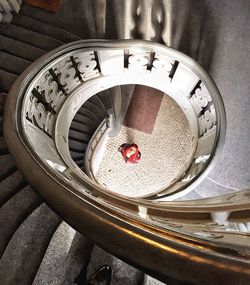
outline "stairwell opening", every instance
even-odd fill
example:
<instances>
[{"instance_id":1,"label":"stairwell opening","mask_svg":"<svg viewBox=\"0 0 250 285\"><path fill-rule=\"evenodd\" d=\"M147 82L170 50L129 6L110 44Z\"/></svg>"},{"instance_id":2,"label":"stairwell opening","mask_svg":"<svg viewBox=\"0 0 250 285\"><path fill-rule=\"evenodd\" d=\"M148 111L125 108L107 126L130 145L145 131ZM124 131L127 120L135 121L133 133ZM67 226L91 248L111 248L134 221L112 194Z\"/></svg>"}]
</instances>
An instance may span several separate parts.
<instances>
[{"instance_id":1,"label":"stairwell opening","mask_svg":"<svg viewBox=\"0 0 250 285\"><path fill-rule=\"evenodd\" d=\"M158 90L147 86L139 85L121 85L109 89L94 95L104 102L103 106L109 99L113 102L111 111L114 118L106 137L92 149L95 154L92 158L92 173L90 174L94 181L108 190L118 194L130 197L140 197L154 194L166 188L183 175L190 165L195 151L196 145L195 134L196 130L191 130L188 120L184 112L174 99ZM141 154L140 160L136 163L125 162L124 158L118 149L124 143L137 145ZM79 114L86 118L90 118L91 114L86 111L87 107L84 103L73 120L73 122L79 118ZM101 130L96 132L90 144L95 140L95 137L102 138ZM105 114L100 106L99 112L99 116L102 114L104 120ZM79 140L84 138L86 134L77 136ZM106 112L106 116L111 115ZM85 163L89 163L86 158Z\"/></svg>"}]
</instances>

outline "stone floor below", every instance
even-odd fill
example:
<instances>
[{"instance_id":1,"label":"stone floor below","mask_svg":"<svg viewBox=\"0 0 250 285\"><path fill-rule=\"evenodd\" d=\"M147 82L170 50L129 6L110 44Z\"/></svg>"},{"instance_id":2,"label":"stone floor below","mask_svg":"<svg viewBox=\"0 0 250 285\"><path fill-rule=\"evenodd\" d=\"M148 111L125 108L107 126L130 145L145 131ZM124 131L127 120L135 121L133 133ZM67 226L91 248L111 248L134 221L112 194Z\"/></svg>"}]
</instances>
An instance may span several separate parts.
<instances>
[{"instance_id":1,"label":"stone floor below","mask_svg":"<svg viewBox=\"0 0 250 285\"><path fill-rule=\"evenodd\" d=\"M161 105L152 134L148 134L123 126L118 136L109 139L106 146L103 157L96 175L97 182L112 191L125 196L134 197L147 195L165 188L175 179L188 167L192 154L193 148L191 132L186 118L183 112L173 99L165 95L163 98ZM138 164L133 164L125 163L121 154L118 150L119 146L124 143L136 143L139 147L141 154L141 159Z\"/></svg>"}]
</instances>

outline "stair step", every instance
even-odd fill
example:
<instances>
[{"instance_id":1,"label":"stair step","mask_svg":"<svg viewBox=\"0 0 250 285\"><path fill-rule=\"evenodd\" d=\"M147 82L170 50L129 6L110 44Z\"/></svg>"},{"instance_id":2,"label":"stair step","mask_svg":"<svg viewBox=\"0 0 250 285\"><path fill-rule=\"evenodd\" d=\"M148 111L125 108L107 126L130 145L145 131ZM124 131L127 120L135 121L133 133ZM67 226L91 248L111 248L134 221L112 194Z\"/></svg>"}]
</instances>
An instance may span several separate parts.
<instances>
[{"instance_id":1,"label":"stair step","mask_svg":"<svg viewBox=\"0 0 250 285\"><path fill-rule=\"evenodd\" d=\"M83 106L79 109L79 112L83 109L85 108L85 110L87 109L88 110L97 117L99 121L101 121L107 116L106 109L103 113L102 109L99 108L98 105L95 105L96 102L94 103L89 100L85 102ZM96 101L95 99L94 101Z\"/></svg>"},{"instance_id":2,"label":"stair step","mask_svg":"<svg viewBox=\"0 0 250 285\"><path fill-rule=\"evenodd\" d=\"M0 155L5 155L9 153L7 145L5 139L2 137L0 137Z\"/></svg>"},{"instance_id":3,"label":"stair step","mask_svg":"<svg viewBox=\"0 0 250 285\"><path fill-rule=\"evenodd\" d=\"M97 124L99 125L102 120L100 117L100 116L97 115L97 111L95 107L94 108L92 104L91 104L86 102L78 111L77 114L78 114L91 120ZM90 108L89 106L90 104Z\"/></svg>"},{"instance_id":4,"label":"stair step","mask_svg":"<svg viewBox=\"0 0 250 285\"><path fill-rule=\"evenodd\" d=\"M2 284L16 284L23 285L32 284L38 269L51 239L51 238L61 221L60 217L44 204L42 204L34 211L31 214L19 227L11 239L0 261L0 279Z\"/></svg>"},{"instance_id":5,"label":"stair step","mask_svg":"<svg viewBox=\"0 0 250 285\"><path fill-rule=\"evenodd\" d=\"M2 155L1 154L0 152L0 170L1 168L0 177L0 182L6 178L7 176L8 178L8 174L12 172L13 174L13 170L16 170L16 164L14 160L10 154L6 154Z\"/></svg>"},{"instance_id":6,"label":"stair step","mask_svg":"<svg viewBox=\"0 0 250 285\"><path fill-rule=\"evenodd\" d=\"M54 49L62 45L63 43L51 37L42 34L16 25L11 24L6 27L4 27L0 26L0 34L5 35L17 40L44 50L49 51Z\"/></svg>"},{"instance_id":7,"label":"stair step","mask_svg":"<svg viewBox=\"0 0 250 285\"><path fill-rule=\"evenodd\" d=\"M8 95L4 93L0 93L0 116L3 116L5 104L7 96Z\"/></svg>"},{"instance_id":8,"label":"stair step","mask_svg":"<svg viewBox=\"0 0 250 285\"><path fill-rule=\"evenodd\" d=\"M32 63L23 59L10 54L2 51L0 51L0 69L16 75L18 75L22 73L22 72Z\"/></svg>"},{"instance_id":9,"label":"stair step","mask_svg":"<svg viewBox=\"0 0 250 285\"><path fill-rule=\"evenodd\" d=\"M108 90L104 90L103 92L98 93L98 98L103 102L103 106L104 105L106 110L110 109L111 107L112 109L112 103L110 93L109 94Z\"/></svg>"},{"instance_id":10,"label":"stair step","mask_svg":"<svg viewBox=\"0 0 250 285\"><path fill-rule=\"evenodd\" d=\"M58 227L51 239L42 261L40 265L34 280L32 284L34 285L43 284L62 284L62 280L64 275L64 264L71 246L73 240L75 235L76 231L72 228L66 223L62 222Z\"/></svg>"},{"instance_id":11,"label":"stair step","mask_svg":"<svg viewBox=\"0 0 250 285\"><path fill-rule=\"evenodd\" d=\"M84 167L84 160L78 160L74 162L78 165L79 168Z\"/></svg>"},{"instance_id":12,"label":"stair step","mask_svg":"<svg viewBox=\"0 0 250 285\"><path fill-rule=\"evenodd\" d=\"M12 12L7 11L5 12L4 10L2 13L1 11L0 17L1 15L0 19L0 23L5 24L9 24L11 21L13 17L14 16L10 13Z\"/></svg>"},{"instance_id":13,"label":"stair step","mask_svg":"<svg viewBox=\"0 0 250 285\"><path fill-rule=\"evenodd\" d=\"M14 74L3 70L0 70L0 91L8 92L16 79L17 79L17 75Z\"/></svg>"},{"instance_id":14,"label":"stair step","mask_svg":"<svg viewBox=\"0 0 250 285\"><path fill-rule=\"evenodd\" d=\"M72 140L70 140L69 147L70 150L81 153L83 154L87 146L87 143L83 143Z\"/></svg>"},{"instance_id":15,"label":"stair step","mask_svg":"<svg viewBox=\"0 0 250 285\"><path fill-rule=\"evenodd\" d=\"M37 59L42 56L45 52L45 51L39 48L33 46L14 39L0 34L0 50L7 51L11 52L12 54L31 62L35 61Z\"/></svg>"},{"instance_id":16,"label":"stair step","mask_svg":"<svg viewBox=\"0 0 250 285\"><path fill-rule=\"evenodd\" d=\"M197 188L195 188L195 189L184 196L181 197L175 200L185 201L183 200L195 200L204 198L200 195L200 194L196 192Z\"/></svg>"},{"instance_id":17,"label":"stair step","mask_svg":"<svg viewBox=\"0 0 250 285\"><path fill-rule=\"evenodd\" d=\"M79 273L83 265L87 264L92 250L92 243L77 232L65 222L62 222L54 234L51 240L43 259L38 271L34 280L33 285L52 284L70 284L70 285L74 284L74 279Z\"/></svg>"},{"instance_id":18,"label":"stair step","mask_svg":"<svg viewBox=\"0 0 250 285\"><path fill-rule=\"evenodd\" d=\"M15 171L14 169L14 173L11 174L2 181L0 183L0 206L4 204L9 199L13 196L24 187L28 184L27 183L24 178L20 171Z\"/></svg>"},{"instance_id":19,"label":"stair step","mask_svg":"<svg viewBox=\"0 0 250 285\"><path fill-rule=\"evenodd\" d=\"M84 155L84 150L82 153L71 151L70 152L71 158L75 161L77 161L83 159Z\"/></svg>"},{"instance_id":20,"label":"stair step","mask_svg":"<svg viewBox=\"0 0 250 285\"><path fill-rule=\"evenodd\" d=\"M91 97L88 101L95 105L99 109L101 113L106 114L107 112L106 108L100 97L98 95L94 95L96 96Z\"/></svg>"},{"instance_id":21,"label":"stair step","mask_svg":"<svg viewBox=\"0 0 250 285\"><path fill-rule=\"evenodd\" d=\"M69 131L69 138L73 140L77 140L76 141L88 143L91 137L91 135L75 131L71 129Z\"/></svg>"},{"instance_id":22,"label":"stair step","mask_svg":"<svg viewBox=\"0 0 250 285\"><path fill-rule=\"evenodd\" d=\"M93 8L92 1L90 2L79 1L75 3L71 1L63 1L63 4L59 10L56 14L49 13L49 12L23 3L21 7L20 14L34 18L65 30L72 32L76 35L80 35L87 39L96 37L96 33L91 32L96 30L95 26L95 22L92 13L94 13Z\"/></svg>"},{"instance_id":23,"label":"stair step","mask_svg":"<svg viewBox=\"0 0 250 285\"><path fill-rule=\"evenodd\" d=\"M0 116L0 136L3 137L3 116Z\"/></svg>"},{"instance_id":24,"label":"stair step","mask_svg":"<svg viewBox=\"0 0 250 285\"><path fill-rule=\"evenodd\" d=\"M54 38L64 43L67 43L80 40L80 38L66 31L46 23L37 19L20 14L18 14L13 18L12 23L19 26L29 29L33 31L38 32L43 34Z\"/></svg>"},{"instance_id":25,"label":"stair step","mask_svg":"<svg viewBox=\"0 0 250 285\"><path fill-rule=\"evenodd\" d=\"M96 129L98 127L98 123L85 117L84 116L77 113L73 119L73 121L83 125L84 126L86 126L91 129L91 133L93 133Z\"/></svg>"},{"instance_id":26,"label":"stair step","mask_svg":"<svg viewBox=\"0 0 250 285\"><path fill-rule=\"evenodd\" d=\"M22 222L43 202L40 197L29 185L15 195L3 205L0 209L0 226L1 230L0 241L0 257L1 257L8 243L15 232Z\"/></svg>"},{"instance_id":27,"label":"stair step","mask_svg":"<svg viewBox=\"0 0 250 285\"><path fill-rule=\"evenodd\" d=\"M76 232L76 234L72 243L67 259L65 266L65 272L64 279L62 283L64 285L70 285L75 284L74 281L81 271L82 267L87 267L87 265L90 259L91 254L93 247L93 243L82 235L80 233Z\"/></svg>"},{"instance_id":28,"label":"stair step","mask_svg":"<svg viewBox=\"0 0 250 285\"><path fill-rule=\"evenodd\" d=\"M92 134L93 131L94 130L85 125L72 121L71 124L70 129L80 133L90 134L88 135Z\"/></svg>"},{"instance_id":29,"label":"stair step","mask_svg":"<svg viewBox=\"0 0 250 285\"><path fill-rule=\"evenodd\" d=\"M131 266L110 254L105 251L96 245L95 245L92 252L89 264L88 265L87 272L87 276L88 278L101 267L101 266L106 265L110 266L112 270L112 279L111 283L117 285L133 285L142 284L144 276L144 273Z\"/></svg>"}]
</instances>

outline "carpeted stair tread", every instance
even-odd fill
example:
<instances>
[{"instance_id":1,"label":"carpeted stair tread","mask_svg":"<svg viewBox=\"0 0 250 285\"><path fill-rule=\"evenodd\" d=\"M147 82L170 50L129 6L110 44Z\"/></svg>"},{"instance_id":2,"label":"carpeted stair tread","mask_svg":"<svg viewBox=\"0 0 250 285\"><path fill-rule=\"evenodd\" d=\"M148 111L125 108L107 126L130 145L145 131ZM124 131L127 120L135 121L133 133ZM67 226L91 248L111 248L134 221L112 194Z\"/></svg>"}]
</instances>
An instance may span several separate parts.
<instances>
[{"instance_id":1,"label":"carpeted stair tread","mask_svg":"<svg viewBox=\"0 0 250 285\"><path fill-rule=\"evenodd\" d=\"M16 79L17 79L17 75L14 74L0 69L0 91L3 92L3 91L8 92Z\"/></svg>"},{"instance_id":2,"label":"carpeted stair tread","mask_svg":"<svg viewBox=\"0 0 250 285\"><path fill-rule=\"evenodd\" d=\"M10 52L18 57L25 59L32 62L39 58L40 57L45 53L45 51L41 49L25 43L21 41L0 34L0 50L4 50Z\"/></svg>"},{"instance_id":3,"label":"carpeted stair tread","mask_svg":"<svg viewBox=\"0 0 250 285\"><path fill-rule=\"evenodd\" d=\"M182 110L172 98L168 96L164 96L152 135L128 128L122 127L118 135L107 140L103 157L95 176L98 183L107 185L107 188L119 194L135 197L149 195L166 187L183 171L183 167L188 164L192 157L193 141L188 122ZM123 160L117 151L120 145L124 143L137 143L143 157L134 169L125 165Z\"/></svg>"},{"instance_id":4,"label":"carpeted stair tread","mask_svg":"<svg viewBox=\"0 0 250 285\"><path fill-rule=\"evenodd\" d=\"M77 231L76 233L69 252L68 255L65 266L65 272L64 279L62 285L73 285L76 278L84 267L86 268L89 261L93 246L93 242L89 240L79 233Z\"/></svg>"},{"instance_id":5,"label":"carpeted stair tread","mask_svg":"<svg viewBox=\"0 0 250 285\"><path fill-rule=\"evenodd\" d=\"M102 101L99 97L100 96L96 95L87 100L89 101L89 102L93 104L97 107L98 107L99 111L103 113L104 115L107 112L106 107Z\"/></svg>"},{"instance_id":6,"label":"carpeted stair tread","mask_svg":"<svg viewBox=\"0 0 250 285\"><path fill-rule=\"evenodd\" d=\"M9 173L14 169L16 169L16 164L13 158L10 154L3 154L2 156L0 151L0 171L1 169L0 176L0 184L2 180L8 176L8 172Z\"/></svg>"},{"instance_id":7,"label":"carpeted stair tread","mask_svg":"<svg viewBox=\"0 0 250 285\"><path fill-rule=\"evenodd\" d=\"M0 50L0 69L16 75L18 75L22 73L31 63L31 62L18 57L8 53Z\"/></svg>"},{"instance_id":8,"label":"carpeted stair tread","mask_svg":"<svg viewBox=\"0 0 250 285\"><path fill-rule=\"evenodd\" d=\"M85 166L84 160L78 160L74 162L77 164L79 168L84 167L84 164Z\"/></svg>"},{"instance_id":9,"label":"carpeted stair tread","mask_svg":"<svg viewBox=\"0 0 250 285\"><path fill-rule=\"evenodd\" d=\"M156 121L158 113L159 113L164 93L154 88L143 86L137 85L135 88L132 96L130 102L125 118L124 125L128 127L145 133L152 134Z\"/></svg>"},{"instance_id":10,"label":"carpeted stair tread","mask_svg":"<svg viewBox=\"0 0 250 285\"><path fill-rule=\"evenodd\" d=\"M0 116L0 136L3 137L3 116Z\"/></svg>"},{"instance_id":11,"label":"carpeted stair tread","mask_svg":"<svg viewBox=\"0 0 250 285\"><path fill-rule=\"evenodd\" d=\"M0 136L0 155L2 155L9 154L9 153L8 149L7 144L4 138Z\"/></svg>"},{"instance_id":12,"label":"carpeted stair tread","mask_svg":"<svg viewBox=\"0 0 250 285\"><path fill-rule=\"evenodd\" d=\"M66 31L46 23L37 19L20 14L15 15L15 16L12 21L13 24L29 29L33 31L38 32L43 34L54 38L64 43L67 43L80 40L80 38Z\"/></svg>"},{"instance_id":13,"label":"carpeted stair tread","mask_svg":"<svg viewBox=\"0 0 250 285\"><path fill-rule=\"evenodd\" d=\"M70 150L70 154L72 159L75 161L77 161L83 159L84 155L84 151L79 153L80 152L76 152L72 150Z\"/></svg>"},{"instance_id":14,"label":"carpeted stair tread","mask_svg":"<svg viewBox=\"0 0 250 285\"><path fill-rule=\"evenodd\" d=\"M77 276L83 265L87 264L92 248L92 243L77 232L65 222L62 222L54 234L47 249L41 264L34 280L33 285L52 284L62 285L69 284L74 284L74 280L76 276Z\"/></svg>"},{"instance_id":15,"label":"carpeted stair tread","mask_svg":"<svg viewBox=\"0 0 250 285\"><path fill-rule=\"evenodd\" d=\"M84 153L85 149L86 149L87 143L83 143L71 140L70 144L69 149L76 152Z\"/></svg>"},{"instance_id":16,"label":"carpeted stair tread","mask_svg":"<svg viewBox=\"0 0 250 285\"><path fill-rule=\"evenodd\" d=\"M20 225L42 202L40 197L30 186L26 186L25 188L20 191L10 199L0 208L0 226L1 230L0 241L0 257L1 257L6 247L12 236Z\"/></svg>"},{"instance_id":17,"label":"carpeted stair tread","mask_svg":"<svg viewBox=\"0 0 250 285\"><path fill-rule=\"evenodd\" d=\"M110 266L112 269L112 280L110 285L135 285L142 284L144 275L144 273L129 265L119 259L108 253L96 245L95 245L92 252L90 261L88 265L87 271L87 275L88 279L96 270L98 270L101 266L106 265Z\"/></svg>"},{"instance_id":18,"label":"carpeted stair tread","mask_svg":"<svg viewBox=\"0 0 250 285\"><path fill-rule=\"evenodd\" d=\"M112 108L112 103L111 99L110 94L107 89L106 91L105 89L105 91L98 93L98 96L99 98L103 103L105 107L106 111L111 108Z\"/></svg>"},{"instance_id":19,"label":"carpeted stair tread","mask_svg":"<svg viewBox=\"0 0 250 285\"><path fill-rule=\"evenodd\" d=\"M14 39L18 40L46 51L49 51L58 47L62 45L63 43L51 37L42 34L16 25L11 24L6 27L4 27L0 26L0 34L8 36Z\"/></svg>"},{"instance_id":20,"label":"carpeted stair tread","mask_svg":"<svg viewBox=\"0 0 250 285\"><path fill-rule=\"evenodd\" d=\"M90 134L93 132L93 128L92 130L89 126L79 123L78 123L74 121L72 121L71 124L70 129L80 133Z\"/></svg>"},{"instance_id":21,"label":"carpeted stair tread","mask_svg":"<svg viewBox=\"0 0 250 285\"><path fill-rule=\"evenodd\" d=\"M21 7L20 14L25 15L56 26L64 30L66 30L74 34L86 39L93 38L97 38L95 22L94 18L97 12L94 9L94 1L90 1L84 2L85 1L74 0L66 1L64 0L62 5L57 13L53 14L41 9L33 7L24 3Z\"/></svg>"},{"instance_id":22,"label":"carpeted stair tread","mask_svg":"<svg viewBox=\"0 0 250 285\"><path fill-rule=\"evenodd\" d=\"M84 172L85 174L86 172L86 170L85 165L79 168Z\"/></svg>"},{"instance_id":23,"label":"carpeted stair tread","mask_svg":"<svg viewBox=\"0 0 250 285\"><path fill-rule=\"evenodd\" d=\"M81 111L83 107L84 108L88 110L92 113L96 115L95 116L99 119L98 120L102 121L106 116L106 110L105 112L96 105L90 101L88 101L90 100L86 101L82 107L81 107L79 111Z\"/></svg>"},{"instance_id":24,"label":"carpeted stair tread","mask_svg":"<svg viewBox=\"0 0 250 285\"><path fill-rule=\"evenodd\" d=\"M73 140L79 141L80 142L84 142L88 143L89 139L90 141L91 135L89 134L83 133L75 131L71 129L69 131L69 138Z\"/></svg>"},{"instance_id":25,"label":"carpeted stair tread","mask_svg":"<svg viewBox=\"0 0 250 285\"><path fill-rule=\"evenodd\" d=\"M3 115L4 111L4 107L5 101L1 95L0 100L0 137L3 137L3 125L4 117Z\"/></svg>"},{"instance_id":26,"label":"carpeted stair tread","mask_svg":"<svg viewBox=\"0 0 250 285\"><path fill-rule=\"evenodd\" d=\"M98 116L98 113L96 109L92 107L94 106L91 103L90 108L88 102L87 102L78 110L77 114L79 114L79 115L87 118L98 124L101 122L100 116Z\"/></svg>"},{"instance_id":27,"label":"carpeted stair tread","mask_svg":"<svg viewBox=\"0 0 250 285\"><path fill-rule=\"evenodd\" d=\"M7 94L5 93L0 93L0 116L3 116L5 104L7 96Z\"/></svg>"},{"instance_id":28,"label":"carpeted stair tread","mask_svg":"<svg viewBox=\"0 0 250 285\"><path fill-rule=\"evenodd\" d=\"M22 223L13 236L10 241L0 261L0 279L2 284L15 285L13 284L23 285L32 284L36 274L47 248L54 233L61 221L61 218L52 211L49 207L42 203L36 210L32 212L26 220Z\"/></svg>"},{"instance_id":29,"label":"carpeted stair tread","mask_svg":"<svg viewBox=\"0 0 250 285\"><path fill-rule=\"evenodd\" d=\"M26 182L24 177L20 171L15 171L14 169L14 173L11 174L2 181L0 183L0 206L3 204L14 195L19 191L25 186L27 185L27 182Z\"/></svg>"},{"instance_id":30,"label":"carpeted stair tread","mask_svg":"<svg viewBox=\"0 0 250 285\"><path fill-rule=\"evenodd\" d=\"M84 116L77 113L74 117L73 120L73 121L83 125L85 125L90 128L91 128L92 132L94 132L95 131L97 126L98 126L99 121L97 122L90 119Z\"/></svg>"}]
</instances>

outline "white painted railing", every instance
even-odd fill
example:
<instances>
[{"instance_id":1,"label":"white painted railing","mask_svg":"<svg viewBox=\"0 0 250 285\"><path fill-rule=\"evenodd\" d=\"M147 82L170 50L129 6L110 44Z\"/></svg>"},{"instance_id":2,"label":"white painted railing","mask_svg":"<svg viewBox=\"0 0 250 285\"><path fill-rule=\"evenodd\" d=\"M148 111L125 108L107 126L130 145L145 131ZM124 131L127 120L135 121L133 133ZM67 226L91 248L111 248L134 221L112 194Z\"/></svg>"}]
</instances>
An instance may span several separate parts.
<instances>
[{"instance_id":1,"label":"white painted railing","mask_svg":"<svg viewBox=\"0 0 250 285\"><path fill-rule=\"evenodd\" d=\"M13 16L12 15L13 11L15 13L19 13L20 8L22 3L22 0L0 0L0 23L10 23L12 19Z\"/></svg>"},{"instance_id":2,"label":"white painted railing","mask_svg":"<svg viewBox=\"0 0 250 285\"><path fill-rule=\"evenodd\" d=\"M142 41L101 41L95 40L72 43L51 52L29 67L18 79L11 90L7 101L4 125L5 134L9 147L19 166L29 181L58 213L68 222L111 252L151 272L165 276L170 275L181 279L180 268L185 274L186 280L193 281L197 279L202 283L205 277L213 285L222 276L228 280L227 284L237 284L230 281L250 280L250 245L248 232L250 217L250 195L248 190L213 198L190 201L167 201L166 195L192 189L193 185L201 181L215 162L224 142L226 125L224 106L216 86L207 74L196 62L179 52L160 45ZM137 199L129 198L114 194L98 185L82 172L70 157L68 135L71 122L78 109L92 96L103 90L122 84L138 84L149 85L171 95L183 109L193 130L196 146L193 159L187 172L173 185L154 196Z\"/></svg>"}]
</instances>

